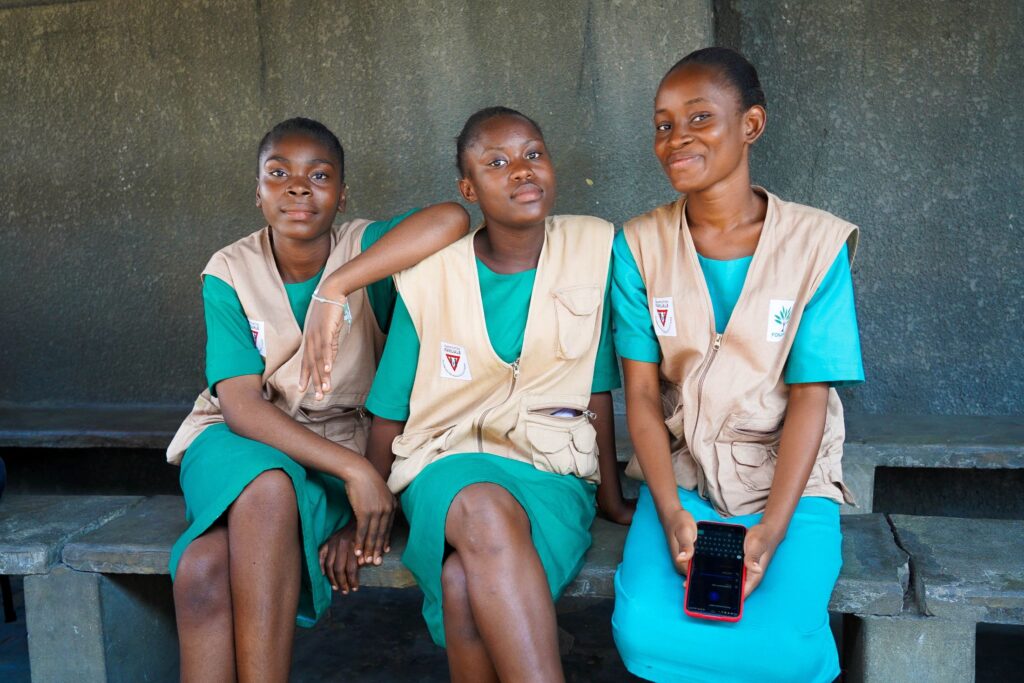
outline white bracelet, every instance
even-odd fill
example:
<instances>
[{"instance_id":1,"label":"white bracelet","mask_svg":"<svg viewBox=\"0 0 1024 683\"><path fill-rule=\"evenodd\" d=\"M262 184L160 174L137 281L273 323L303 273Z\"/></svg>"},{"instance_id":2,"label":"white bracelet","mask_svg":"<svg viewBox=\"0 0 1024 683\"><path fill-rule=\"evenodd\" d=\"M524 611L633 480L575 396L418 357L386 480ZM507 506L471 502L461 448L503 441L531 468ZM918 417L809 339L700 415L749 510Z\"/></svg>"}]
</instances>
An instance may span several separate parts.
<instances>
[{"instance_id":1,"label":"white bracelet","mask_svg":"<svg viewBox=\"0 0 1024 683\"><path fill-rule=\"evenodd\" d=\"M342 308L344 308L347 302L340 302L319 296L315 291L311 298L315 301L322 303L330 304Z\"/></svg>"},{"instance_id":2,"label":"white bracelet","mask_svg":"<svg viewBox=\"0 0 1024 683\"><path fill-rule=\"evenodd\" d=\"M349 303L347 297L345 297L344 301L336 301L319 296L319 286L314 291L311 298L314 301L328 304L342 308L344 322L351 326L353 320Z\"/></svg>"}]
</instances>

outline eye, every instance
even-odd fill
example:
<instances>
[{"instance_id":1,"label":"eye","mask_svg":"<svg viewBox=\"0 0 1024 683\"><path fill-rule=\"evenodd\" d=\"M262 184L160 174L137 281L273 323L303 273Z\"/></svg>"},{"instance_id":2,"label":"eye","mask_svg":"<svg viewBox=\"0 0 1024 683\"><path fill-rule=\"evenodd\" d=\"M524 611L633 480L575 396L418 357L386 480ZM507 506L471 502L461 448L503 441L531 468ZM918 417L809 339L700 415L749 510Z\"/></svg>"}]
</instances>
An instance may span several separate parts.
<instances>
[{"instance_id":1,"label":"eye","mask_svg":"<svg viewBox=\"0 0 1024 683\"><path fill-rule=\"evenodd\" d=\"M533 150L535 151L530 151L526 153L525 158L529 160L534 160L539 159L543 154L539 151Z\"/></svg>"},{"instance_id":2,"label":"eye","mask_svg":"<svg viewBox=\"0 0 1024 683\"><path fill-rule=\"evenodd\" d=\"M668 132L671 128L671 124L666 122L662 122L660 123L656 123L655 127L657 132Z\"/></svg>"},{"instance_id":3,"label":"eye","mask_svg":"<svg viewBox=\"0 0 1024 683\"><path fill-rule=\"evenodd\" d=\"M329 176L326 172L322 171L316 171L311 174L311 179L318 181L323 181L327 180Z\"/></svg>"},{"instance_id":4,"label":"eye","mask_svg":"<svg viewBox=\"0 0 1024 683\"><path fill-rule=\"evenodd\" d=\"M710 113L703 112L698 114L697 114L691 118L691 123L698 123L703 122L707 120L711 117Z\"/></svg>"},{"instance_id":5,"label":"eye","mask_svg":"<svg viewBox=\"0 0 1024 683\"><path fill-rule=\"evenodd\" d=\"M495 168L500 168L505 166L509 163L504 158L498 158L486 163L489 166Z\"/></svg>"},{"instance_id":6,"label":"eye","mask_svg":"<svg viewBox=\"0 0 1024 683\"><path fill-rule=\"evenodd\" d=\"M268 171L268 175L279 178L286 177L286 173L283 169L279 168L275 168Z\"/></svg>"}]
</instances>

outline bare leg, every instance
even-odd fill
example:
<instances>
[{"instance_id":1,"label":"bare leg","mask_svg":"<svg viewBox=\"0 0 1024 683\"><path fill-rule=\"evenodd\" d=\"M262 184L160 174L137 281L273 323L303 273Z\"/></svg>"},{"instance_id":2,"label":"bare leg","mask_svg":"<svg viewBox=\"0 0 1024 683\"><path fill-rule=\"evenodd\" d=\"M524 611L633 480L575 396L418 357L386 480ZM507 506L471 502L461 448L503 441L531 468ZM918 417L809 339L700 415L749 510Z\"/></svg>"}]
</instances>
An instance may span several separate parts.
<instances>
[{"instance_id":1,"label":"bare leg","mask_svg":"<svg viewBox=\"0 0 1024 683\"><path fill-rule=\"evenodd\" d=\"M530 523L523 509L507 490L494 484L483 483L468 486L457 495L449 510L446 525L446 537L457 553L463 567L472 615L488 654L500 679L505 683L528 682L559 682L564 680L558 649L556 617L543 568L531 540Z\"/></svg>"},{"instance_id":2,"label":"bare leg","mask_svg":"<svg viewBox=\"0 0 1024 683\"><path fill-rule=\"evenodd\" d=\"M229 510L230 577L235 630L235 649L239 681L286 681L290 670L293 639L300 587L301 555L297 503L291 479L282 470L270 470L260 475L249 484Z\"/></svg>"},{"instance_id":3,"label":"bare leg","mask_svg":"<svg viewBox=\"0 0 1024 683\"><path fill-rule=\"evenodd\" d=\"M186 683L193 681L235 681L235 659L227 528L220 524L194 540L183 553L177 569L173 590L180 648L181 682Z\"/></svg>"},{"instance_id":4,"label":"bare leg","mask_svg":"<svg viewBox=\"0 0 1024 683\"><path fill-rule=\"evenodd\" d=\"M465 571L458 553L453 551L443 564L442 575L444 624L451 683L498 683L498 677L476 625L471 609Z\"/></svg>"}]
</instances>

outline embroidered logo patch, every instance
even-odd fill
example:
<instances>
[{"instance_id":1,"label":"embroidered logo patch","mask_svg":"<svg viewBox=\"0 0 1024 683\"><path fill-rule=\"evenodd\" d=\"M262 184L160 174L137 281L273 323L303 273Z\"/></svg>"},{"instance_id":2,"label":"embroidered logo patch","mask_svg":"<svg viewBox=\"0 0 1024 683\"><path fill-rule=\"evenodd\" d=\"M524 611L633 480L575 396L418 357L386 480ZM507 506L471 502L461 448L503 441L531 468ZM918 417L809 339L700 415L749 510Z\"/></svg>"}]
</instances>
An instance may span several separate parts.
<instances>
[{"instance_id":1,"label":"embroidered logo patch","mask_svg":"<svg viewBox=\"0 0 1024 683\"><path fill-rule=\"evenodd\" d=\"M654 297L652 305L652 320L656 336L677 336L676 325L674 314L673 297Z\"/></svg>"},{"instance_id":2,"label":"embroidered logo patch","mask_svg":"<svg viewBox=\"0 0 1024 683\"><path fill-rule=\"evenodd\" d=\"M467 381L472 380L467 354L462 346L445 342L441 342L440 347L441 377L446 378Z\"/></svg>"},{"instance_id":3,"label":"embroidered logo patch","mask_svg":"<svg viewBox=\"0 0 1024 683\"><path fill-rule=\"evenodd\" d=\"M769 342L777 343L782 341L784 337L791 319L794 304L794 300L782 300L772 299L769 303L768 322L766 340Z\"/></svg>"},{"instance_id":4,"label":"embroidered logo patch","mask_svg":"<svg viewBox=\"0 0 1024 683\"><path fill-rule=\"evenodd\" d=\"M266 358L266 349L265 326L264 321L258 321L249 319L249 323L252 336L255 347L263 358Z\"/></svg>"}]
</instances>

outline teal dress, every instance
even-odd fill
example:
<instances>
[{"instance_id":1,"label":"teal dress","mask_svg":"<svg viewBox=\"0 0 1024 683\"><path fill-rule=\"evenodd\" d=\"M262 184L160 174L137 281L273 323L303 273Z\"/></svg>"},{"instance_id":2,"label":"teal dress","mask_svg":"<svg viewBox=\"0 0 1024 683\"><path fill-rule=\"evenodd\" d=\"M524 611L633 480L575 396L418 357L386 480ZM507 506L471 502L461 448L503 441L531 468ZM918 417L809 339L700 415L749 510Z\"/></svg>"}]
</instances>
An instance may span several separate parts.
<instances>
[{"instance_id":1,"label":"teal dress","mask_svg":"<svg viewBox=\"0 0 1024 683\"><path fill-rule=\"evenodd\" d=\"M821 497L801 497L791 520L784 542L778 548L761 584L745 602L742 620L734 623L710 621L687 616L683 610L684 584L674 565L648 486L642 484L637 507L615 578L616 599L612 623L616 645L629 672L657 682L803 681L825 683L839 675L838 658L828 619L828 603L842 564L838 503ZM836 386L860 383L864 378L848 257L845 245L806 307L783 374L787 384L823 382ZM617 234L613 249L613 293L616 344L623 359L660 364L661 352L650 319L646 287L622 233ZM741 292L752 257L723 261L697 256L711 296L717 332L723 333ZM698 520L723 521L749 527L761 521L762 513L724 519L694 491L677 488L680 504Z\"/></svg>"},{"instance_id":2,"label":"teal dress","mask_svg":"<svg viewBox=\"0 0 1024 683\"><path fill-rule=\"evenodd\" d=\"M453 454L427 466L401 494L402 507L410 525L410 535L402 560L415 577L424 594L423 615L434 642L443 647L445 642L442 606L441 572L446 551L445 524L450 504L463 488L476 483L493 483L503 487L520 503L530 521L532 539L546 575L552 599L556 599L578 572L591 542L589 530L595 513L595 486L577 477L539 471L530 464L486 453ZM497 355L509 364L520 356L536 269L513 274L496 274L477 259L477 267L488 335ZM375 415L403 422L409 418L409 401L416 372L420 343L408 312L399 295L386 347L366 407ZM592 387L594 393L609 391L621 385L610 332L610 309L606 286L606 300Z\"/></svg>"},{"instance_id":3,"label":"teal dress","mask_svg":"<svg viewBox=\"0 0 1024 683\"><path fill-rule=\"evenodd\" d=\"M180 481L185 501L188 527L172 548L169 565L173 581L181 557L188 545L220 519L249 483L264 472L275 469L283 470L293 482L299 512L302 552L301 588L297 624L311 627L331 604L331 589L319 567L318 550L331 534L348 523L352 516L343 481L324 473L304 467L275 447L234 434L225 423L208 426L200 433L185 452L180 467ZM209 388L215 396L217 382L237 376L264 374L264 361L254 343L247 318L237 295L231 286L215 276L205 276L203 286L204 309L207 329L206 374ZM284 285L292 313L302 329L313 292L323 276L323 270L308 281ZM393 282L389 278L367 288L372 310L382 329L386 330L395 295ZM366 249L411 213L375 223L368 226L362 239L362 249Z\"/></svg>"}]
</instances>

